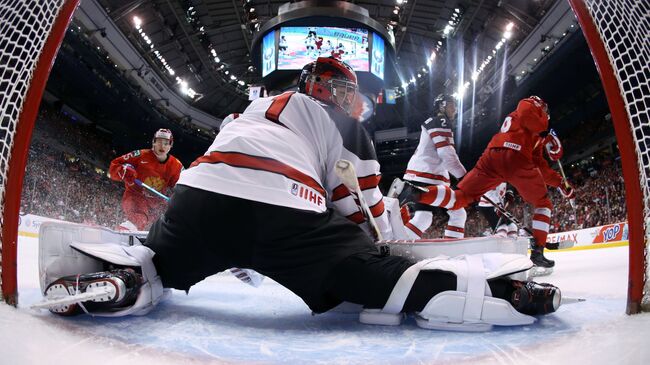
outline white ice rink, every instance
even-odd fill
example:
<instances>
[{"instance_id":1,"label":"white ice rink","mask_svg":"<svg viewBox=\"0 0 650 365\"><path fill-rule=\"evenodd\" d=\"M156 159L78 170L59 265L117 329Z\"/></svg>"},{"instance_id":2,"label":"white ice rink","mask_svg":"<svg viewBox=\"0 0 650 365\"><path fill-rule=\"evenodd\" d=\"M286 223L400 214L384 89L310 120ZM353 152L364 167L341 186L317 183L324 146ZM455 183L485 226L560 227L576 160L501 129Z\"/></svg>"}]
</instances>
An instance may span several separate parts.
<instances>
[{"instance_id":1,"label":"white ice rink","mask_svg":"<svg viewBox=\"0 0 650 365\"><path fill-rule=\"evenodd\" d=\"M565 296L586 297L586 303L563 306L554 314L541 318L533 326L500 328L488 333L460 333L433 331L418 328L411 319L400 327L381 327L358 324L356 315L336 313L313 316L299 298L267 278L257 290L228 275L211 277L192 288L189 295L175 291L171 297L147 316L110 319L85 316L62 318L45 311L30 310L28 305L40 300L37 269L37 239L21 237L19 244L19 309L0 303L0 364L82 364L283 364L527 364L650 364L650 313L633 316L624 315L627 283L627 247L561 252L547 255L557 262L555 273L544 280L560 286Z\"/></svg>"}]
</instances>

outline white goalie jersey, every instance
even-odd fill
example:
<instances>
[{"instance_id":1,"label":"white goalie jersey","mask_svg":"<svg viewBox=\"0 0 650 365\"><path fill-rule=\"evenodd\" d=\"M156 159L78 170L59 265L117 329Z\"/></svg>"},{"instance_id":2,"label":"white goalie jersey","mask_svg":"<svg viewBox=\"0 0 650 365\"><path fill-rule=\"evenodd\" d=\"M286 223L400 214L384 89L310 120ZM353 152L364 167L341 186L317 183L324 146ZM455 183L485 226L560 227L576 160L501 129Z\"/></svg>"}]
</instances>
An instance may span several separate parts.
<instances>
[{"instance_id":1,"label":"white goalie jersey","mask_svg":"<svg viewBox=\"0 0 650 365\"><path fill-rule=\"evenodd\" d=\"M423 122L418 146L414 154L409 161L404 177L405 180L415 181L427 184L438 185L450 185L449 173L458 179L466 174L466 170L460 161L456 153L453 132L451 129L451 123L440 114Z\"/></svg>"},{"instance_id":2,"label":"white goalie jersey","mask_svg":"<svg viewBox=\"0 0 650 365\"><path fill-rule=\"evenodd\" d=\"M361 189L383 236L389 239L392 235L378 184L380 180L380 166L376 159L374 148L366 132L358 122L334 111L309 96L293 92L286 92L278 96L254 100L243 113L225 118L220 128L220 132L206 153L195 161L188 170L183 171L177 183L222 194L270 204L317 212L325 212L328 207L332 207L367 231L364 217L348 190L341 182L335 172L335 164L340 159L346 159L354 164Z\"/></svg>"}]
</instances>

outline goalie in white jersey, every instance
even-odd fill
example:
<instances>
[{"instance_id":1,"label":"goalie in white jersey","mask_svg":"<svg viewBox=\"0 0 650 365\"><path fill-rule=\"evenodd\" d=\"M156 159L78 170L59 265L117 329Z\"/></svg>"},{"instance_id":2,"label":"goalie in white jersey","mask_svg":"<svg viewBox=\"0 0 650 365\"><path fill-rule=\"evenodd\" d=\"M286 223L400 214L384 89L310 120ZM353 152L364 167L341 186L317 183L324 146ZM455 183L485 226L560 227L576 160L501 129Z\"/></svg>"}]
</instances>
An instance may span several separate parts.
<instances>
[{"instance_id":1,"label":"goalie in white jersey","mask_svg":"<svg viewBox=\"0 0 650 365\"><path fill-rule=\"evenodd\" d=\"M407 183L406 187L398 178L394 181L391 190L391 195L399 195L400 205L410 200L415 200L415 212L412 218L405 224L409 238L414 239L422 238L424 231L429 228L433 220L433 209L437 209L430 206L431 202L421 201L418 194L411 194L414 185L427 189L434 189L437 185L450 186L450 174L459 179L465 175L466 170L458 158L455 148L453 130L457 112L455 99L448 95L442 94L435 98L433 108L435 115L422 122L419 144L414 154L409 161L403 178ZM444 234L444 238L463 238L467 214L464 208L454 210L446 210L449 218Z\"/></svg>"},{"instance_id":2,"label":"goalie in white jersey","mask_svg":"<svg viewBox=\"0 0 650 365\"><path fill-rule=\"evenodd\" d=\"M385 236L391 237L378 187L379 169L372 143L359 123L347 115L358 91L356 75L349 66L334 58L319 58L302 69L298 93L288 92L274 97L257 99L237 118L229 118L207 152L182 173L167 211L152 227L144 245L124 246L107 244L71 245L95 258L131 267L102 274L76 275L59 279L45 291L59 292L71 288L71 294L97 287L98 281L120 287L88 311L96 315L144 314L162 298L162 287L185 290L207 277L232 267L249 268L273 279L300 296L315 313L328 311L345 301L362 305L361 322L398 325L404 313L416 313L418 325L429 328L485 330L494 325L519 325L533 323L532 315L554 312L560 304L560 291L552 285L512 280L507 275L531 268L532 264L524 255L491 254L466 256L453 259L442 257L414 263L403 257L381 255L368 234L357 225L365 219L334 171L336 161L343 158L354 162L364 195ZM72 309L67 305L64 309L68 314Z\"/></svg>"}]
</instances>

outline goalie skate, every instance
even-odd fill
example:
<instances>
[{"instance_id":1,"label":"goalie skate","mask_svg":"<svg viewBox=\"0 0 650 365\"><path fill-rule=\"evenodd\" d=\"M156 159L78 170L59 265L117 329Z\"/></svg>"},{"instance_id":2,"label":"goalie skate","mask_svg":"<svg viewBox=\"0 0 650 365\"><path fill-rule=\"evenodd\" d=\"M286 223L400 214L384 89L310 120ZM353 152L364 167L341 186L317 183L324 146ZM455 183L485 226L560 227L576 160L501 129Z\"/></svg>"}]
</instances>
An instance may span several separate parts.
<instances>
[{"instance_id":1,"label":"goalie skate","mask_svg":"<svg viewBox=\"0 0 650 365\"><path fill-rule=\"evenodd\" d=\"M138 290L142 284L142 277L133 270L118 269L110 271L68 276L59 279L51 283L45 290L45 300L32 306L32 308L47 308L53 313L66 316L78 314L85 312L91 313L100 311L107 312L118 310L133 303L137 297Z\"/></svg>"}]
</instances>

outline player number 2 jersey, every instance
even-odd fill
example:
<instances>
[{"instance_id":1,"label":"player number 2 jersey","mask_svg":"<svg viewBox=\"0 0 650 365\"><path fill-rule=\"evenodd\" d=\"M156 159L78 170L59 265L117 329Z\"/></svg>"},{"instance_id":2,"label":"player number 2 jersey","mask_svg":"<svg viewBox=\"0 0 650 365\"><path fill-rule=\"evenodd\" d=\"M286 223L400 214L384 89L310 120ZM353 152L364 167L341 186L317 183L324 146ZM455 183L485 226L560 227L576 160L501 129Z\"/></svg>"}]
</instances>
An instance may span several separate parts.
<instances>
[{"instance_id":1,"label":"player number 2 jersey","mask_svg":"<svg viewBox=\"0 0 650 365\"><path fill-rule=\"evenodd\" d=\"M417 181L428 184L438 184L450 185L449 173L458 178L462 177L466 172L456 153L454 142L454 137L450 121L442 115L439 115L428 119L422 124L420 137L418 146L414 154L409 161L404 177L405 180Z\"/></svg>"}]
</instances>

